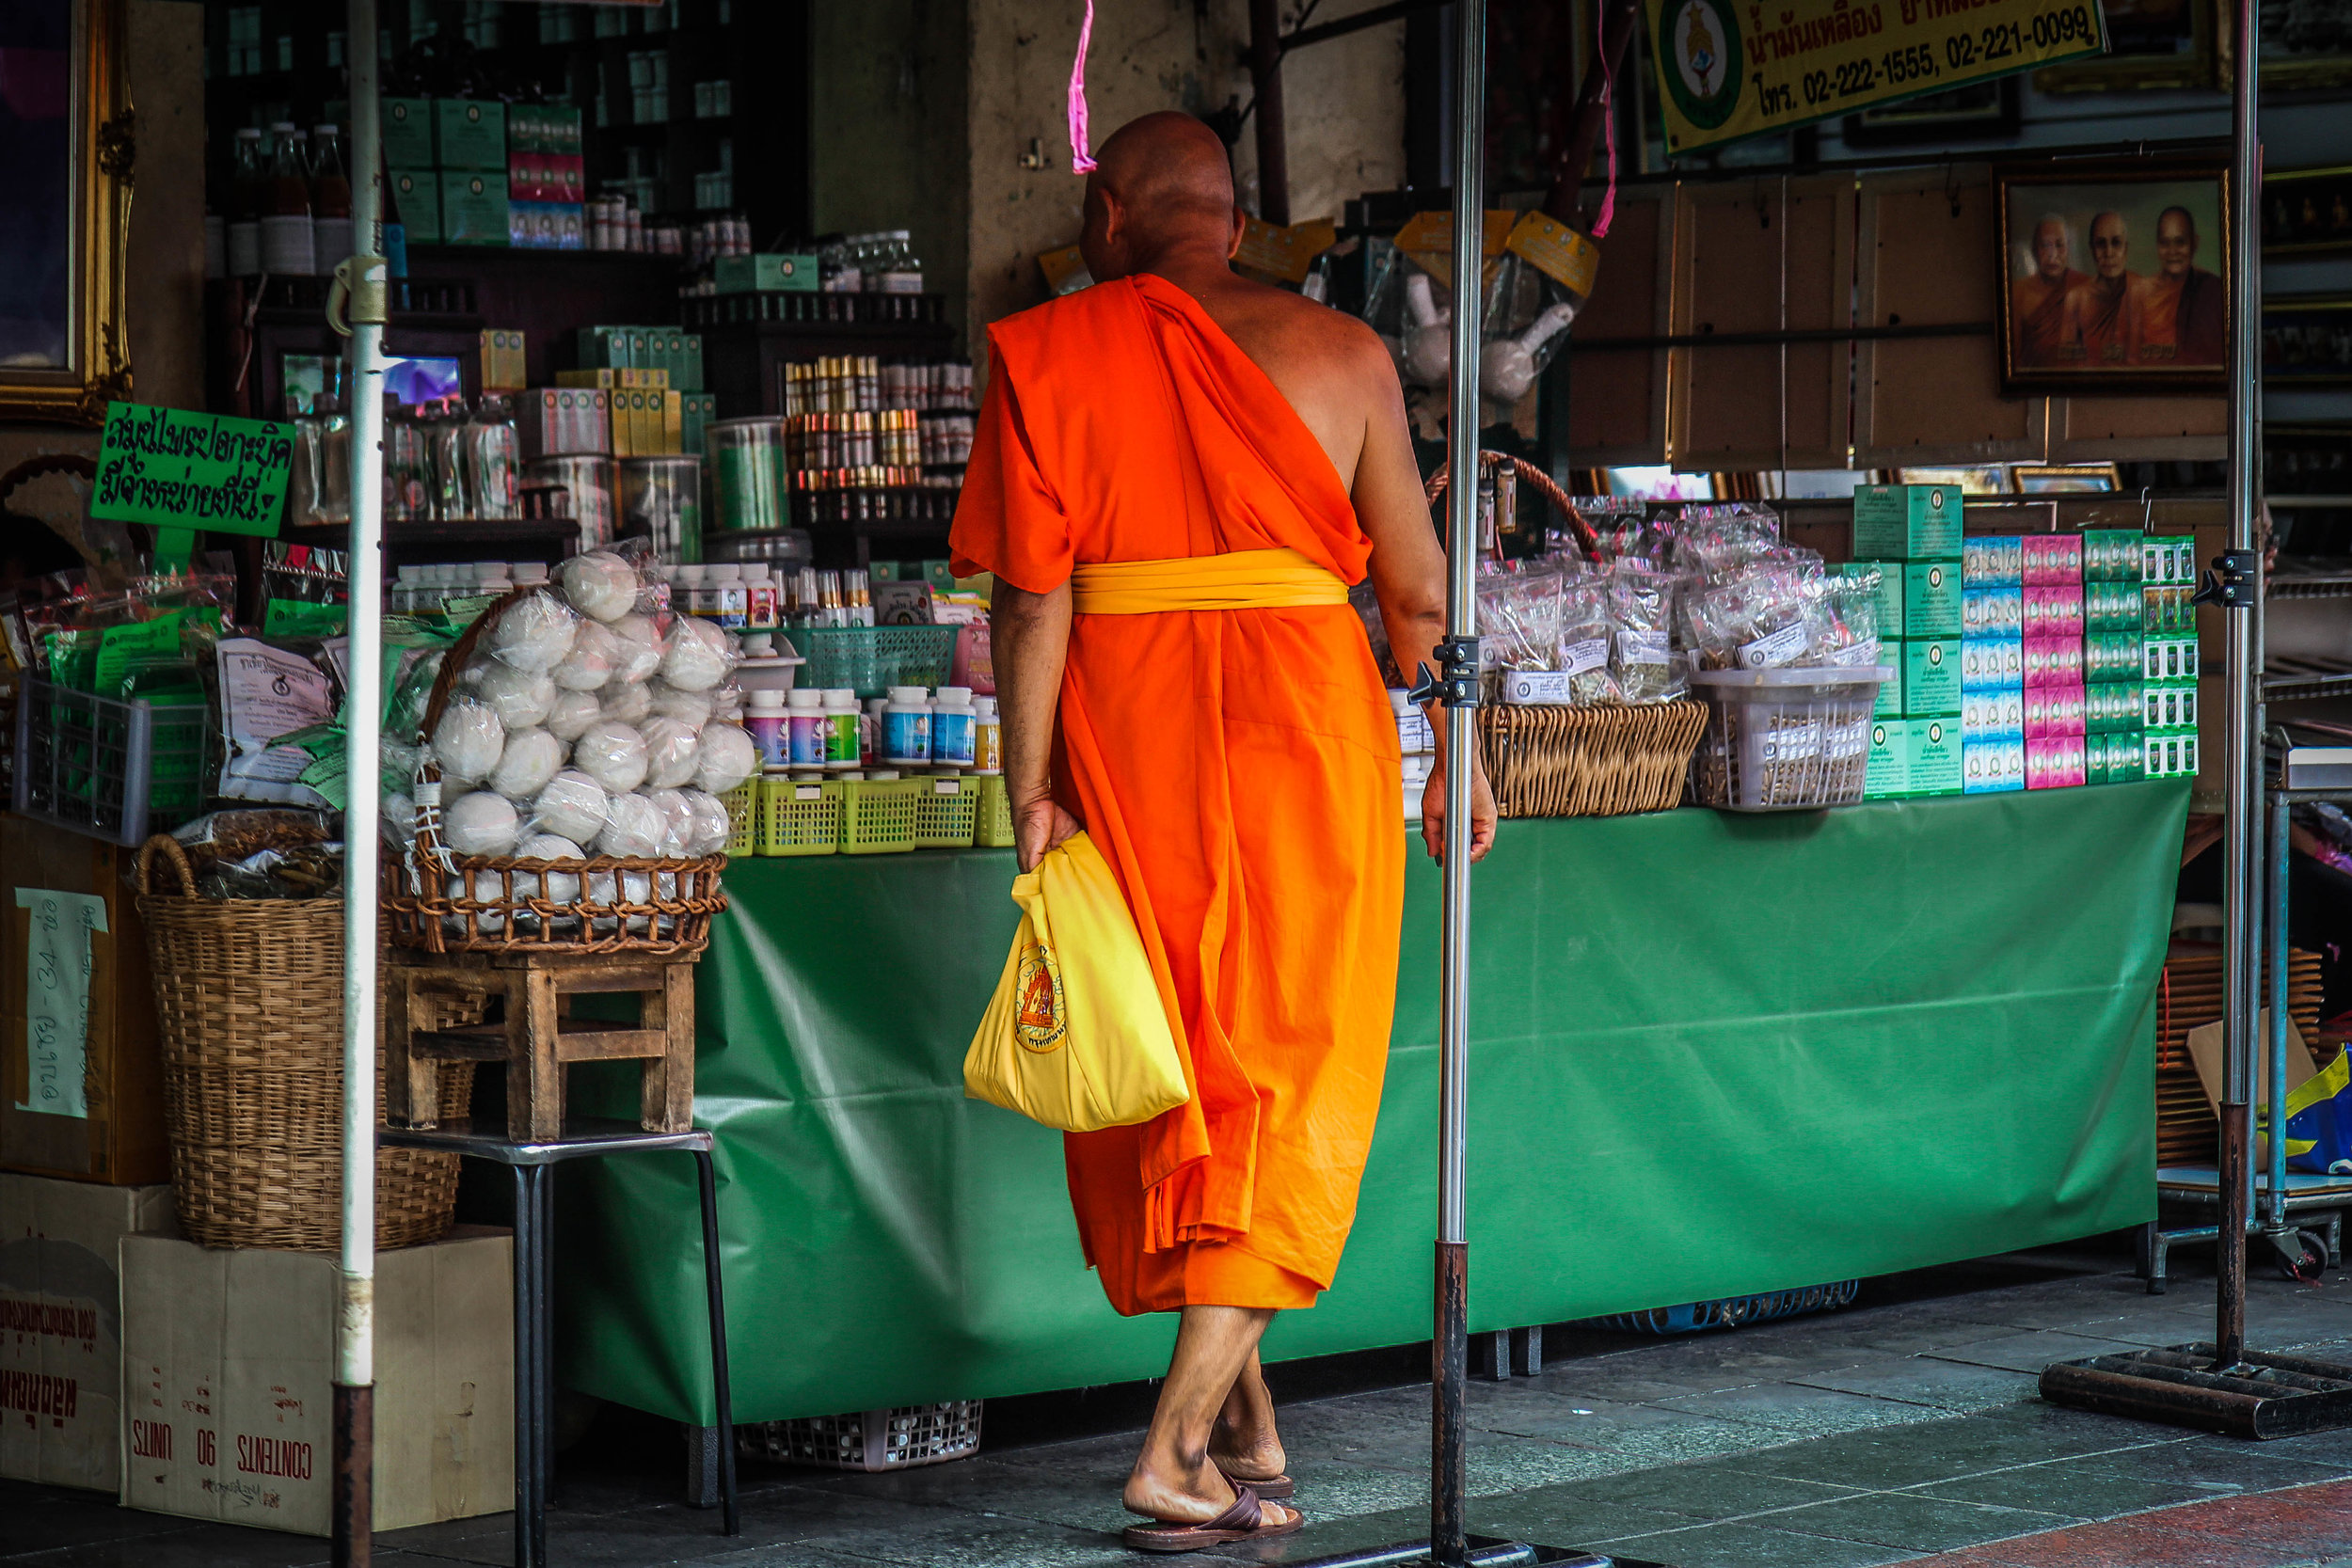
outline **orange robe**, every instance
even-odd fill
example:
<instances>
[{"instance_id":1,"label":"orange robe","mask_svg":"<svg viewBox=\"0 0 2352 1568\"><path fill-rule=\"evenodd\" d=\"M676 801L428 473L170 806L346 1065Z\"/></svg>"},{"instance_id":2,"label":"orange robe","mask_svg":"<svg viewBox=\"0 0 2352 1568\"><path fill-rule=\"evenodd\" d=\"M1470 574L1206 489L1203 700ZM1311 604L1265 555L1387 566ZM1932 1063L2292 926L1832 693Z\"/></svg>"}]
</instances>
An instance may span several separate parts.
<instances>
[{"instance_id":1,"label":"orange robe","mask_svg":"<svg viewBox=\"0 0 2352 1568\"><path fill-rule=\"evenodd\" d=\"M1144 1125L1067 1136L1067 1177L1086 1257L1122 1315L1200 1304L1300 1308L1330 1285L1350 1225L1380 1096L1394 1001L1405 847L1396 726L1359 618L1345 607L1076 615L1059 702L1054 788L1118 872L1142 937L1194 1091L1191 1101ZM1081 562L1145 561L1290 546L1351 584L1363 578L1371 547L1329 458L1275 386L1186 293L1153 276L1098 284L992 326L988 382L951 541L959 574L987 570L1018 588L1050 593Z\"/></svg>"}]
</instances>

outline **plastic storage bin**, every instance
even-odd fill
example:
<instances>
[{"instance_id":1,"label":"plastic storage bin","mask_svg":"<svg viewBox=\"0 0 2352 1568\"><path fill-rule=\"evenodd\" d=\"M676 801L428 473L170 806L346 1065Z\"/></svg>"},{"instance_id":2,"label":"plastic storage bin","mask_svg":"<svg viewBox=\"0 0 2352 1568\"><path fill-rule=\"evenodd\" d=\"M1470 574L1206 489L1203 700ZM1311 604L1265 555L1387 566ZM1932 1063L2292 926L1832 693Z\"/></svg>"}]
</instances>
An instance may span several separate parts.
<instances>
[{"instance_id":1,"label":"plastic storage bin","mask_svg":"<svg viewBox=\"0 0 2352 1568\"><path fill-rule=\"evenodd\" d=\"M1010 847L1015 844L1009 792L1005 780L998 776L987 776L977 779L979 795L975 816L975 832L972 841L977 847Z\"/></svg>"},{"instance_id":2,"label":"plastic storage bin","mask_svg":"<svg viewBox=\"0 0 2352 1568\"><path fill-rule=\"evenodd\" d=\"M1813 808L1861 801L1867 766L1872 711L1880 686L1893 674L1890 666L1693 672L1690 679L1709 705L1708 723L1692 768L1698 803L1733 810L1764 811Z\"/></svg>"},{"instance_id":3,"label":"plastic storage bin","mask_svg":"<svg viewBox=\"0 0 2352 1568\"><path fill-rule=\"evenodd\" d=\"M751 855L755 851L758 833L758 795L762 781L756 775L720 797L728 813L730 830L725 851L730 858Z\"/></svg>"},{"instance_id":4,"label":"plastic storage bin","mask_svg":"<svg viewBox=\"0 0 2352 1568\"><path fill-rule=\"evenodd\" d=\"M978 1449L983 1402L970 1400L737 1426L740 1451L749 1457L853 1471L873 1472L904 1469L967 1457Z\"/></svg>"},{"instance_id":5,"label":"plastic storage bin","mask_svg":"<svg viewBox=\"0 0 2352 1568\"><path fill-rule=\"evenodd\" d=\"M840 846L844 784L837 781L810 782L766 776L756 782L759 792L758 825L755 853L767 857L798 857L836 853Z\"/></svg>"},{"instance_id":6,"label":"plastic storage bin","mask_svg":"<svg viewBox=\"0 0 2352 1568\"><path fill-rule=\"evenodd\" d=\"M23 682L17 704L12 805L18 815L127 847L139 847L151 833L166 832L198 814L211 783L207 775L207 707L199 703L157 705L142 699L123 701L78 691L29 675Z\"/></svg>"},{"instance_id":7,"label":"plastic storage bin","mask_svg":"<svg viewBox=\"0 0 2352 1568\"><path fill-rule=\"evenodd\" d=\"M848 855L911 851L914 847L922 799L935 780L919 778L896 780L850 780L839 783L842 800L840 850Z\"/></svg>"},{"instance_id":8,"label":"plastic storage bin","mask_svg":"<svg viewBox=\"0 0 2352 1568\"><path fill-rule=\"evenodd\" d=\"M795 627L784 633L807 659L799 684L824 689L854 689L861 700L884 696L891 686L938 687L948 679L959 627L951 626Z\"/></svg>"},{"instance_id":9,"label":"plastic storage bin","mask_svg":"<svg viewBox=\"0 0 2352 1568\"><path fill-rule=\"evenodd\" d=\"M932 778L916 781L926 787L918 798L914 845L917 848L966 847L974 845L980 793L978 780L964 778Z\"/></svg>"}]
</instances>

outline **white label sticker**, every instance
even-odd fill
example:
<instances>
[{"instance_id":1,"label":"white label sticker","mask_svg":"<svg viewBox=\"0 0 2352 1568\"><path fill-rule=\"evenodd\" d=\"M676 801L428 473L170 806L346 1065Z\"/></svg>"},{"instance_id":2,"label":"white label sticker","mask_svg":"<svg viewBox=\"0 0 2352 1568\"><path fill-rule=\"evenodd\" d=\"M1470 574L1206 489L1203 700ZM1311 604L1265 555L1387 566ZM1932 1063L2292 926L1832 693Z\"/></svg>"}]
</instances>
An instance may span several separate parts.
<instances>
[{"instance_id":1,"label":"white label sticker","mask_svg":"<svg viewBox=\"0 0 2352 1568\"><path fill-rule=\"evenodd\" d=\"M1563 647L1564 669L1559 673L1573 675L1598 668L1605 664L1608 657L1608 643L1606 638L1594 638L1568 643Z\"/></svg>"},{"instance_id":2,"label":"white label sticker","mask_svg":"<svg viewBox=\"0 0 2352 1568\"><path fill-rule=\"evenodd\" d=\"M1829 664L1838 667L1858 667L1874 666L1879 663L1880 642L1875 639L1870 639L1834 652L1830 657Z\"/></svg>"},{"instance_id":3,"label":"white label sticker","mask_svg":"<svg viewBox=\"0 0 2352 1568\"><path fill-rule=\"evenodd\" d=\"M1504 701L1525 705L1562 705L1571 702L1571 676L1568 673L1552 671L1511 671L1504 674Z\"/></svg>"},{"instance_id":4,"label":"white label sticker","mask_svg":"<svg viewBox=\"0 0 2352 1568\"><path fill-rule=\"evenodd\" d=\"M34 888L16 889L16 907L28 911L26 1016L27 1074L25 1096L15 1107L23 1111L87 1117L85 1080L92 966L91 933L108 931L103 896Z\"/></svg>"},{"instance_id":5,"label":"white label sticker","mask_svg":"<svg viewBox=\"0 0 2352 1568\"><path fill-rule=\"evenodd\" d=\"M1784 761L1811 757L1819 754L1821 745L1820 728L1817 722L1791 723L1768 735L1762 748L1765 761Z\"/></svg>"},{"instance_id":6,"label":"white label sticker","mask_svg":"<svg viewBox=\"0 0 2352 1568\"><path fill-rule=\"evenodd\" d=\"M1624 664L1667 664L1671 657L1671 641L1668 635L1661 632L1623 629L1616 634L1619 657Z\"/></svg>"},{"instance_id":7,"label":"white label sticker","mask_svg":"<svg viewBox=\"0 0 2352 1568\"><path fill-rule=\"evenodd\" d=\"M1802 654L1806 643L1803 624L1799 622L1740 648L1740 665L1747 670L1786 666Z\"/></svg>"},{"instance_id":8,"label":"white label sticker","mask_svg":"<svg viewBox=\"0 0 2352 1568\"><path fill-rule=\"evenodd\" d=\"M960 793L961 781L942 779L933 782L933 791L936 796L954 796Z\"/></svg>"}]
</instances>

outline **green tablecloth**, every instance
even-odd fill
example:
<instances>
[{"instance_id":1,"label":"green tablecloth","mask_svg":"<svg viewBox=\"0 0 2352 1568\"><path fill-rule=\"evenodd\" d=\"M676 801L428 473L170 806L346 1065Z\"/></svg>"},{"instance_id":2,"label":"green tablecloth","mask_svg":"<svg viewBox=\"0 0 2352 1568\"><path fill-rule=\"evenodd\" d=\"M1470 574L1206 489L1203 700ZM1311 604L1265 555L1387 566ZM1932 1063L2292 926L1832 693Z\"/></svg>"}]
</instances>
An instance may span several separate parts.
<instances>
[{"instance_id":1,"label":"green tablecloth","mask_svg":"<svg viewBox=\"0 0 2352 1568\"><path fill-rule=\"evenodd\" d=\"M1471 1321L1481 1329L1542 1323L1884 1273L2101 1232L2153 1215L2153 1000L2166 942L2187 788L2154 783L1752 816L1693 809L1641 817L1509 823L1475 878L1470 1180ZM1015 926L1006 851L739 861L700 977L696 1121L716 1130L737 1419L756 1420L1110 1383L1164 1371L1172 1318L1118 1319L1083 1266L1064 1191L1059 1136L961 1094L961 1059ZM712 1420L691 1162L635 1155L563 1171L562 1373L574 1387L686 1421ZM1438 875L1416 850L1408 881L1400 993L1387 1086L1354 1234L1334 1288L1316 1310L1279 1318L1265 1347L1278 1359L1425 1338L1435 1203ZM633 1115L634 1086L606 1083L584 1095Z\"/></svg>"}]
</instances>

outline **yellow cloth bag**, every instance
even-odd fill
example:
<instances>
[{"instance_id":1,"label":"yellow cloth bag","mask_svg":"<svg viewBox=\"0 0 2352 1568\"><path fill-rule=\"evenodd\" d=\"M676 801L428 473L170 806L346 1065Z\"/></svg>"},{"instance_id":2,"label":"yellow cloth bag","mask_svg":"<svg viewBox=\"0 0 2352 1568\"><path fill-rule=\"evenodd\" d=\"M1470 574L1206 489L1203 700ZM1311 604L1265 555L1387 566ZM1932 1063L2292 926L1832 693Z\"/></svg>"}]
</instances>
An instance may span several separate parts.
<instances>
[{"instance_id":1,"label":"yellow cloth bag","mask_svg":"<svg viewBox=\"0 0 2352 1568\"><path fill-rule=\"evenodd\" d=\"M1050 1127L1074 1132L1145 1122L1191 1098L1184 1070L1135 921L1109 864L1083 832L1047 852L1037 870L1016 878L1010 895L1025 912L1002 974L963 1065L967 1096L1007 1108Z\"/></svg>"}]
</instances>

